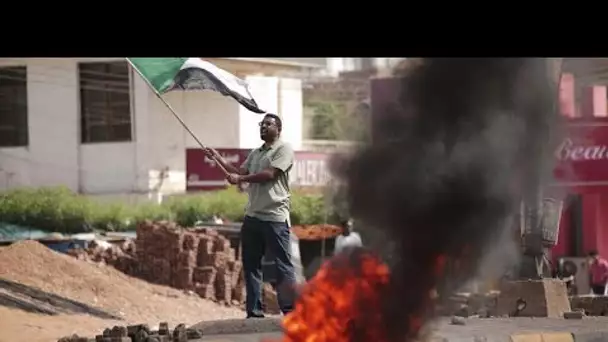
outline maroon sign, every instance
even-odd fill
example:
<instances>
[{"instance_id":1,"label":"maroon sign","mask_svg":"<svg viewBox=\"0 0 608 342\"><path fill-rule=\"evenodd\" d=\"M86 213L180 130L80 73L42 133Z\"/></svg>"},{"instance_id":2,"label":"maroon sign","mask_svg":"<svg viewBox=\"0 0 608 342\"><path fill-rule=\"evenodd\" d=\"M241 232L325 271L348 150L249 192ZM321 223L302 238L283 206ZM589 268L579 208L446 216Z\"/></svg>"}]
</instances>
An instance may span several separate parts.
<instances>
[{"instance_id":1,"label":"maroon sign","mask_svg":"<svg viewBox=\"0 0 608 342\"><path fill-rule=\"evenodd\" d=\"M554 170L554 175L557 181L558 185L571 187L580 191L588 191L600 187L608 186L608 121L601 119L584 122L571 122L568 126L567 133L558 146L554 154L556 161L556 166Z\"/></svg>"},{"instance_id":2,"label":"maroon sign","mask_svg":"<svg viewBox=\"0 0 608 342\"><path fill-rule=\"evenodd\" d=\"M207 190L216 190L226 188L227 184L225 177L222 171L213 160L208 158L200 148L186 149L186 187L187 191ZM290 173L290 177L291 185L297 187L316 187L325 185L329 178L328 174L327 163L328 154L324 153L297 151L295 155L294 165ZM251 149L216 149L227 161L236 166L240 166L245 160Z\"/></svg>"}]
</instances>

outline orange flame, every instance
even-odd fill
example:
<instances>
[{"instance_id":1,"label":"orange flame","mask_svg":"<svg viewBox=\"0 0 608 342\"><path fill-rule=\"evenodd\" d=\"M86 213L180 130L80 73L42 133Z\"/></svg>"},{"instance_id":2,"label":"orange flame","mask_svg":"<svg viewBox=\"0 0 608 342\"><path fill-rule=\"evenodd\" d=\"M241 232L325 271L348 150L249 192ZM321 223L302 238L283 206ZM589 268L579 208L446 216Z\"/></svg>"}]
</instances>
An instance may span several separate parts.
<instances>
[{"instance_id":1,"label":"orange flame","mask_svg":"<svg viewBox=\"0 0 608 342\"><path fill-rule=\"evenodd\" d=\"M375 257L366 253L362 253L355 256L339 255L324 264L312 280L304 286L294 310L283 320L284 336L281 342L350 342L356 335L358 340L383 342L387 340L384 335L380 309L381 301L380 297L389 281L389 268ZM358 260L351 260L354 256Z\"/></svg>"},{"instance_id":2,"label":"orange flame","mask_svg":"<svg viewBox=\"0 0 608 342\"><path fill-rule=\"evenodd\" d=\"M383 315L382 305L387 301L382 296L389 294L388 287L390 278L388 266L370 253L359 250L359 253L343 254L334 257L323 265L312 280L303 287L294 310L283 319L284 335L280 341L264 341L267 342L339 342L362 341L389 342ZM408 327L409 337L414 338L421 330L436 298L436 290L430 289L429 297L424 298L417 313L403 318ZM439 254L435 259L433 270L436 278L445 270L447 257Z\"/></svg>"}]
</instances>

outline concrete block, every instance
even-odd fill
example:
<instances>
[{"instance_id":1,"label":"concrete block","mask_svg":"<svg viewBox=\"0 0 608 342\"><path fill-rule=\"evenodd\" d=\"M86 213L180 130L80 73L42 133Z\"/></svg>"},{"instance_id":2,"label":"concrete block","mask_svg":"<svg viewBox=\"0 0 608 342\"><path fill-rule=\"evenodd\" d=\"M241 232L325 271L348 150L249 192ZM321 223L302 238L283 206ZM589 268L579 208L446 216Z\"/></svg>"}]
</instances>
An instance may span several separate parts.
<instances>
[{"instance_id":1,"label":"concrete block","mask_svg":"<svg viewBox=\"0 0 608 342\"><path fill-rule=\"evenodd\" d=\"M575 342L603 342L608 341L608 331L604 332L577 332L573 333L574 339Z\"/></svg>"},{"instance_id":2,"label":"concrete block","mask_svg":"<svg viewBox=\"0 0 608 342\"><path fill-rule=\"evenodd\" d=\"M565 284L562 281L553 279L541 279L543 280L510 281L502 283L500 293L497 300L497 316L543 317L562 318L564 313L572 311L570 305Z\"/></svg>"},{"instance_id":3,"label":"concrete block","mask_svg":"<svg viewBox=\"0 0 608 342\"><path fill-rule=\"evenodd\" d=\"M584 313L580 311L573 311L571 312L565 312L564 314L564 318L567 319L582 319L584 315Z\"/></svg>"},{"instance_id":4,"label":"concrete block","mask_svg":"<svg viewBox=\"0 0 608 342\"><path fill-rule=\"evenodd\" d=\"M542 339L543 342L574 342L574 338L571 332L552 332L550 333L544 333L541 335Z\"/></svg>"},{"instance_id":5,"label":"concrete block","mask_svg":"<svg viewBox=\"0 0 608 342\"><path fill-rule=\"evenodd\" d=\"M110 333L110 337L126 337L128 336L128 332L127 327L121 326L115 326L111 329Z\"/></svg>"}]
</instances>

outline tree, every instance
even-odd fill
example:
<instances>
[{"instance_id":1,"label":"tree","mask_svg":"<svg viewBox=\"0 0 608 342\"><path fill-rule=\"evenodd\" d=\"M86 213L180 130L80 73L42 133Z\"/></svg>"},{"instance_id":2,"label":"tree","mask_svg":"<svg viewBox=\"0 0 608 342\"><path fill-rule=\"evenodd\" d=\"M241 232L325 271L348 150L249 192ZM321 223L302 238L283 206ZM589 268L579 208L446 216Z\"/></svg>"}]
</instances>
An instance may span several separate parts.
<instances>
[{"instance_id":1,"label":"tree","mask_svg":"<svg viewBox=\"0 0 608 342\"><path fill-rule=\"evenodd\" d=\"M311 127L311 135L312 139L325 140L340 140L357 141L362 139L365 135L365 122L368 118L367 113L363 113L361 106L357 106L353 113L349 113L345 103L326 101L328 102L315 102L308 105L313 108L314 113L312 118Z\"/></svg>"},{"instance_id":2,"label":"tree","mask_svg":"<svg viewBox=\"0 0 608 342\"><path fill-rule=\"evenodd\" d=\"M345 105L333 102L316 102L310 104L314 112L311 124L311 135L313 139L326 140L341 140L341 128L340 122L345 115Z\"/></svg>"}]
</instances>

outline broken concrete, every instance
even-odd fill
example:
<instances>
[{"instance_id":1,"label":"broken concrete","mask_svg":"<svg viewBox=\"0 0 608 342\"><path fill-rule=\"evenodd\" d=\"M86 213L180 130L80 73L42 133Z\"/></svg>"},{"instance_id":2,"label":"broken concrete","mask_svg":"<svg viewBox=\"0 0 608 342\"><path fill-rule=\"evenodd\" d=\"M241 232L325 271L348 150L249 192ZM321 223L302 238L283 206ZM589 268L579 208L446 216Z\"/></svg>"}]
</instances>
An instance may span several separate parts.
<instances>
[{"instance_id":1,"label":"broken concrete","mask_svg":"<svg viewBox=\"0 0 608 342\"><path fill-rule=\"evenodd\" d=\"M587 316L604 316L608 315L608 296L581 295L583 296L572 296L570 300L571 304L573 310L580 311L584 312Z\"/></svg>"},{"instance_id":2,"label":"broken concrete","mask_svg":"<svg viewBox=\"0 0 608 342\"><path fill-rule=\"evenodd\" d=\"M500 293L497 300L497 316L543 317L558 318L562 318L565 312L572 312L567 292L566 286L563 281L554 279L543 279L541 280L509 281L501 284Z\"/></svg>"}]
</instances>

